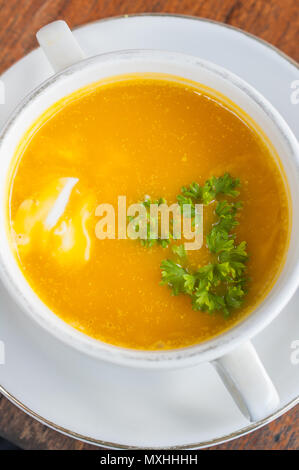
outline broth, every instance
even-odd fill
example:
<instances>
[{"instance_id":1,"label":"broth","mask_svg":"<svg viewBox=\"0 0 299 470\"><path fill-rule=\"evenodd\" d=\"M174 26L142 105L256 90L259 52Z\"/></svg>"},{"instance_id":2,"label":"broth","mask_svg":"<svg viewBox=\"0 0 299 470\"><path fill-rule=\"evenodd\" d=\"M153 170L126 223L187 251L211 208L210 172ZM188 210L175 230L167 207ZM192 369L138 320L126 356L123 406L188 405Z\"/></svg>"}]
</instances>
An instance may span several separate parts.
<instances>
[{"instance_id":1,"label":"broth","mask_svg":"<svg viewBox=\"0 0 299 470\"><path fill-rule=\"evenodd\" d=\"M285 184L278 166L269 148L250 123L234 109L217 99L205 89L165 79L134 77L92 87L54 105L47 113L47 119L39 118L29 137L25 137L18 151L9 188L9 223L19 265L32 288L47 306L70 325L95 338L114 345L150 350L183 347L204 341L230 328L248 315L265 296L275 281L285 256L289 230L289 211ZM160 262L169 256L170 249L157 246L148 249L135 240L97 240L94 229L98 219L95 215L95 207L102 202L117 205L118 195L126 195L128 204L141 200L146 195L156 198L161 196L174 203L181 187L195 181L202 184L213 175L220 176L227 172L241 180L240 199L244 205L239 218L240 225L235 229L237 241L246 240L250 258L248 262L249 289L243 306L233 311L226 319L220 311L213 314L193 310L187 295L172 296L169 287L161 284ZM70 198L58 222L45 228L45 220L65 182L69 184ZM197 267L209 262L210 254L205 244L199 251L188 253L192 266ZM204 232L210 229L213 222L212 207L204 209ZM61 238L63 231L68 237Z\"/></svg>"}]
</instances>

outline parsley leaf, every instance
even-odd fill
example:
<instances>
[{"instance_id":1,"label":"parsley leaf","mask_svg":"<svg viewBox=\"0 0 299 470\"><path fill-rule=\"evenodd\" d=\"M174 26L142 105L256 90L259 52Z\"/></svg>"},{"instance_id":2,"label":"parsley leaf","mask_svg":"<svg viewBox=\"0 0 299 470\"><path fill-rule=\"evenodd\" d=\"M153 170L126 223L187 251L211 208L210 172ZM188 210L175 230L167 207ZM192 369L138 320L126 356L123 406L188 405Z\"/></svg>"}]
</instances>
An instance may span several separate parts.
<instances>
[{"instance_id":1,"label":"parsley leaf","mask_svg":"<svg viewBox=\"0 0 299 470\"><path fill-rule=\"evenodd\" d=\"M229 286L227 291L225 295L225 300L227 307L232 308L237 308L241 307L243 299L245 292L243 288L239 285L235 286Z\"/></svg>"},{"instance_id":2,"label":"parsley leaf","mask_svg":"<svg viewBox=\"0 0 299 470\"><path fill-rule=\"evenodd\" d=\"M161 272L162 278L161 285L165 284L169 285L172 289L173 295L177 295L185 292L185 280L184 276L188 274L186 270L181 266L173 261L168 259L162 261L161 266Z\"/></svg>"},{"instance_id":3,"label":"parsley leaf","mask_svg":"<svg viewBox=\"0 0 299 470\"><path fill-rule=\"evenodd\" d=\"M192 298L192 305L194 310L208 311L209 313L213 313L214 311L223 310L225 309L225 302L222 296L212 293L207 290L201 289L196 291Z\"/></svg>"},{"instance_id":4,"label":"parsley leaf","mask_svg":"<svg viewBox=\"0 0 299 470\"><path fill-rule=\"evenodd\" d=\"M240 244L220 253L219 258L220 261L223 262L227 261L232 262L236 262L243 263L247 261L248 259L248 255L246 249L246 245L247 245L245 241L244 241L240 243Z\"/></svg>"},{"instance_id":5,"label":"parsley leaf","mask_svg":"<svg viewBox=\"0 0 299 470\"><path fill-rule=\"evenodd\" d=\"M231 250L234 248L234 239L229 236L228 232L222 229L219 229L216 225L206 237L207 245L209 249L212 253L220 253L224 251Z\"/></svg>"},{"instance_id":6,"label":"parsley leaf","mask_svg":"<svg viewBox=\"0 0 299 470\"><path fill-rule=\"evenodd\" d=\"M233 178L229 173L225 173L223 176L217 177L214 176L205 182L204 186L200 187L197 183L193 182L187 187L185 186L181 188L182 195L178 196L178 200L179 204L187 204L190 198L193 203L196 202L206 204L208 204L214 200L220 194L221 194L233 197L237 197L239 195L239 191L235 188L239 187L240 183L239 178Z\"/></svg>"},{"instance_id":7,"label":"parsley leaf","mask_svg":"<svg viewBox=\"0 0 299 470\"><path fill-rule=\"evenodd\" d=\"M170 243L172 236L170 232L169 238L165 239L159 238L161 237L154 238L151 232L151 225L159 230L159 220L155 220L150 214L150 209L151 205L157 205L159 206L167 202L164 198L160 198L152 201L149 197L141 202L147 210L146 227L146 238L140 238L141 245L145 247L150 248L157 244L164 248L168 247ZM129 222L135 218L132 216L128 216ZM138 231L139 225L136 226L136 231Z\"/></svg>"},{"instance_id":8,"label":"parsley leaf","mask_svg":"<svg viewBox=\"0 0 299 470\"><path fill-rule=\"evenodd\" d=\"M184 244L180 245L173 245L171 248L173 253L177 255L177 256L181 258L185 258L187 255L184 245Z\"/></svg>"}]
</instances>

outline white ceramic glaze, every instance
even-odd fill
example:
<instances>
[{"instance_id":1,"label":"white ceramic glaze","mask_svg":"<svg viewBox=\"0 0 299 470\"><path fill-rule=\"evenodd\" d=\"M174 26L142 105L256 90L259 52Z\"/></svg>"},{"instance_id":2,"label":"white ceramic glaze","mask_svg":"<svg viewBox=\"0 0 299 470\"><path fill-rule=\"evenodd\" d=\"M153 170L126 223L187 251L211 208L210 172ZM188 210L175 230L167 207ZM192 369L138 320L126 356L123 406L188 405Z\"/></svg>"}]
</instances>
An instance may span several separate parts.
<instances>
[{"instance_id":1,"label":"white ceramic glaze","mask_svg":"<svg viewBox=\"0 0 299 470\"><path fill-rule=\"evenodd\" d=\"M298 238L298 221L294 215L292 236L288 259L279 280L267 298L250 317L228 332L215 339L197 346L168 352L142 352L113 347L91 339L73 329L53 315L31 290L22 275L9 249L5 236L3 211L1 211L0 225L2 269L3 280L10 291L26 311L46 329L65 342L88 354L122 364L157 368L193 365L203 361L211 361L225 355L217 364L231 380L228 384L232 393L237 385L252 420L260 419L276 408L278 403L276 392L263 367L251 346L245 347L243 343L262 329L278 314L294 292L298 283L298 248L295 243ZM88 59L67 69L45 83L22 103L4 130L0 151L5 158L1 184L5 182L5 175L16 144L30 123L54 102L69 93L93 81L119 74L137 72L161 72L179 76L199 82L218 90L244 109L262 128L274 145L282 161L288 180L294 205L298 204L298 152L297 141L284 121L269 103L256 91L236 76L212 64L194 57L156 51L125 51ZM258 375L261 387L251 388L248 393L248 384L253 384ZM59 47L61 54L69 65L71 61L69 56ZM46 42L40 32L39 39L46 49ZM251 371L245 368L248 363L255 364ZM55 48L51 40L51 55ZM63 60L58 60L56 64L63 65ZM44 33L48 34L50 30L44 29ZM239 346L239 350L230 351ZM236 353L238 366L236 371ZM245 371L242 377L241 370Z\"/></svg>"},{"instance_id":2,"label":"white ceramic glaze","mask_svg":"<svg viewBox=\"0 0 299 470\"><path fill-rule=\"evenodd\" d=\"M257 428L279 416L297 403L299 398L299 369L290 362L291 343L298 338L299 330L298 308L299 291L274 321L252 340L278 389L281 401L278 409L264 419L248 425L209 363L202 363L194 367L160 372L123 368L94 359L62 343L17 308L0 284L0 338L5 344L7 362L0 367L0 391L26 412L57 430L74 437L106 447L198 448L232 439ZM136 15L102 20L76 29L73 33L88 56L114 50L140 47L179 51L203 57L234 71L252 84L277 107L295 133L299 133L298 108L290 102L290 84L299 78L299 71L294 62L267 44L237 29L207 20L173 15ZM0 124L4 122L15 105L30 91L51 75L51 68L39 47L9 69L1 78L6 90L6 101L0 108Z\"/></svg>"}]
</instances>

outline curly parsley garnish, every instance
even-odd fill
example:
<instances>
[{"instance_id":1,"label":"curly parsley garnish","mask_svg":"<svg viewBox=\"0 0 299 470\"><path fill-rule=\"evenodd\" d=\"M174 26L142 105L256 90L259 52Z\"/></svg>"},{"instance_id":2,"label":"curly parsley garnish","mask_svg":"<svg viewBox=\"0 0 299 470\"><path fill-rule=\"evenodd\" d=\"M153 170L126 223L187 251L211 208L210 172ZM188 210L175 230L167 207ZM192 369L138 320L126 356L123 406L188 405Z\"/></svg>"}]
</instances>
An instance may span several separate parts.
<instances>
[{"instance_id":1,"label":"curly parsley garnish","mask_svg":"<svg viewBox=\"0 0 299 470\"><path fill-rule=\"evenodd\" d=\"M178 203L182 209L185 204L191 205L191 217L194 218L195 212L195 204L202 204L207 205L216 201L215 213L217 220L206 237L206 245L210 252L213 262L201 267L195 271L190 269L186 264L187 256L184 246L175 244L171 246L172 252L180 260L176 261L169 259L163 260L161 264L161 273L162 279L161 283L167 285L171 288L173 295L185 294L191 298L193 309L213 313L221 310L225 316L229 315L231 310L242 306L246 292L246 263L248 259L246 248L246 242L236 243L234 229L239 223L236 218L239 211L242 207L242 203L227 201L224 196L235 198L240 195L237 188L241 185L239 180L227 173L220 177L213 176L202 186L195 182L186 187L182 187L181 194L177 196ZM172 240L153 240L149 239L143 241L144 245L151 246L155 243L159 243L166 248ZM149 208L151 201L143 203ZM157 204L161 203L162 199L153 203Z\"/></svg>"}]
</instances>

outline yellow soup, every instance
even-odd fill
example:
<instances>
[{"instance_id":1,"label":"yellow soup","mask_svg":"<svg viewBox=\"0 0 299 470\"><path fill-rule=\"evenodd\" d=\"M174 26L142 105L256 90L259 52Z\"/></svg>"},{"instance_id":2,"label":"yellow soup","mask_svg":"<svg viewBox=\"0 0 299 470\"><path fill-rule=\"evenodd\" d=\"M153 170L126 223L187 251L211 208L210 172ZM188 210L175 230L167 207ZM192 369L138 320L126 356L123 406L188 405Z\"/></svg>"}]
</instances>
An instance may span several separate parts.
<instances>
[{"instance_id":1,"label":"yellow soup","mask_svg":"<svg viewBox=\"0 0 299 470\"><path fill-rule=\"evenodd\" d=\"M235 106L205 88L159 77L123 77L105 84L100 83L80 91L57 103L38 120L24 138L16 154L8 189L10 234L16 257L25 277L42 301L56 314L69 324L90 336L115 345L148 350L183 347L204 341L230 328L248 315L265 296L275 281L283 262L288 242L289 218L287 191L281 171L272 151L248 117ZM140 201L147 195L166 198L168 203L174 203L181 188L195 181L202 185L213 176L219 177L227 172L241 181L239 200L244 203L235 230L236 242L246 240L249 257L247 264L248 291L243 304L226 315L219 311L212 313L192 309L190 297L184 294L173 296L169 287L161 284L161 260L176 259L169 246L164 248L157 244L152 247L143 246L138 239L97 239L95 232L97 222L96 207L101 203L111 204L117 209L118 195L125 195L129 204ZM188 252L190 266L195 269L210 262L211 254L204 241L202 249ZM204 238L214 224L215 203L203 208ZM61 204L57 210L58 197Z\"/></svg>"}]
</instances>

